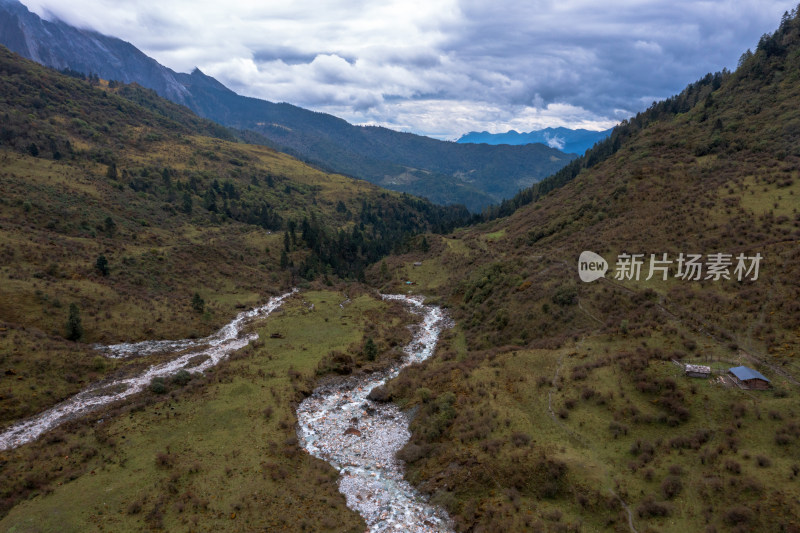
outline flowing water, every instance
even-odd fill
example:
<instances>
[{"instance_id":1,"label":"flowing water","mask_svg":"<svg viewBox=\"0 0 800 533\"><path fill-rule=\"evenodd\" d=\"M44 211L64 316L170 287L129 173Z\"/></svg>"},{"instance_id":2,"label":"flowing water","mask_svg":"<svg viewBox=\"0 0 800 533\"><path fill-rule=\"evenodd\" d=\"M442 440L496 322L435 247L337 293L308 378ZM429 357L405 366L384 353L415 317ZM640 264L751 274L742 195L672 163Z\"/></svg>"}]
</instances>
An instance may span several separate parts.
<instances>
[{"instance_id":1,"label":"flowing water","mask_svg":"<svg viewBox=\"0 0 800 533\"><path fill-rule=\"evenodd\" d=\"M97 348L109 357L117 358L141 356L168 351L183 351L192 349L167 362L151 366L135 376L95 384L37 416L16 423L0 434L0 450L14 448L31 441L66 421L139 392L149 385L154 378L170 376L183 369L192 372L201 372L215 365L233 352L242 348L259 337L256 333L241 335L243 328L254 320L266 317L274 311L291 295L295 293L296 289L288 293L270 299L265 305L243 312L217 332L203 339L168 341L148 341L132 344L120 344Z\"/></svg>"},{"instance_id":2,"label":"flowing water","mask_svg":"<svg viewBox=\"0 0 800 533\"><path fill-rule=\"evenodd\" d=\"M422 495L403 479L403 464L394 455L410 438L408 416L393 404L379 403L366 399L370 391L396 376L406 366L426 359L433 354L440 332L448 323L440 307L422 305L421 299L400 295L384 295L385 299L400 300L411 306L412 311L423 316L422 322L417 328L412 341L405 349L405 358L389 370L322 386L300 404L297 411L299 442L310 454L328 462L340 472L339 490L345 495L348 507L362 515L372 533L393 531L414 532L439 532L452 531L450 520L445 511L427 503Z\"/></svg>"},{"instance_id":3,"label":"flowing water","mask_svg":"<svg viewBox=\"0 0 800 533\"><path fill-rule=\"evenodd\" d=\"M410 438L408 416L392 404L377 403L366 399L371 390L396 376L407 365L427 359L433 354L440 333L448 321L439 307L423 305L421 299L400 295L385 295L384 299L401 300L423 318L405 352L405 358L389 370L320 387L298 407L299 441L309 453L331 463L341 474L339 488L346 497L348 506L361 514L373 532L440 532L452 530L450 520L445 511L426 503L424 497L403 479L403 465L394 455ZM149 385L153 378L170 376L183 369L192 372L202 372L257 338L257 333L241 335L245 326L255 320L270 315L296 290L271 299L263 306L241 313L231 322L209 337L198 339L151 341L95 347L110 358L127 358L173 352L177 355L169 361L149 367L135 376L98 383L36 416L12 425L0 435L0 450L12 449L35 439L66 421L139 392Z\"/></svg>"}]
</instances>

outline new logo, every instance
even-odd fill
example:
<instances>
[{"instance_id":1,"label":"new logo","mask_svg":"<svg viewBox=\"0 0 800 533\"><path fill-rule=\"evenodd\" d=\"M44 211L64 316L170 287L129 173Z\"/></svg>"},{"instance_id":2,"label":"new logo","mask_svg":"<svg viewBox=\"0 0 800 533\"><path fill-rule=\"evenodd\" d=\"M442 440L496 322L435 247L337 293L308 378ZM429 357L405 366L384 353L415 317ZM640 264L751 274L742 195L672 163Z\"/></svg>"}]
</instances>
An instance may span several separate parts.
<instances>
[{"instance_id":1,"label":"new logo","mask_svg":"<svg viewBox=\"0 0 800 533\"><path fill-rule=\"evenodd\" d=\"M608 270L608 264L602 256L590 251L583 251L579 257L579 275L581 280L585 282L591 282L605 276L605 274Z\"/></svg>"}]
</instances>

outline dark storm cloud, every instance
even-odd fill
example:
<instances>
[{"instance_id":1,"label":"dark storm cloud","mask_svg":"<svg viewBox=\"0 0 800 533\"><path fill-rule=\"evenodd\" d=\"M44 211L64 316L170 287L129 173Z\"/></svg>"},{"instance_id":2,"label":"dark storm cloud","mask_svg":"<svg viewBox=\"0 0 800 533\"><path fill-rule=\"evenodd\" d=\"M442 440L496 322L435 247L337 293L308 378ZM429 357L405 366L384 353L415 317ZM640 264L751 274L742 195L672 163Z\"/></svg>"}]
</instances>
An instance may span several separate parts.
<instances>
[{"instance_id":1,"label":"dark storm cloud","mask_svg":"<svg viewBox=\"0 0 800 533\"><path fill-rule=\"evenodd\" d=\"M241 93L276 101L284 101L338 115L353 122L377 124L451 139L469 130L505 131L509 129L528 130L554 125L603 129L647 107L654 100L670 96L708 72L734 67L740 54L755 45L762 33L775 30L784 11L794 7L793 2L780 0L636 1L557 1L395 0L354 2L350 0L269 2L255 0L226 3L192 0L24 0L27 5L40 13L47 9L68 22L125 38L171 68L187 72L196 66Z\"/></svg>"},{"instance_id":2,"label":"dark storm cloud","mask_svg":"<svg viewBox=\"0 0 800 533\"><path fill-rule=\"evenodd\" d=\"M785 2L530 2L512 9L498 9L487 3L464 0L459 4L464 17L465 24L451 28L445 50L477 70L497 72L520 82L522 88L504 93L487 86L487 92L503 95L510 104L526 105L539 95L545 104L560 102L572 104L605 116L613 116L615 109L638 110L648 99L669 96L707 72L735 66L736 59L748 46L753 46L763 31L776 26L782 10L792 4Z\"/></svg>"}]
</instances>

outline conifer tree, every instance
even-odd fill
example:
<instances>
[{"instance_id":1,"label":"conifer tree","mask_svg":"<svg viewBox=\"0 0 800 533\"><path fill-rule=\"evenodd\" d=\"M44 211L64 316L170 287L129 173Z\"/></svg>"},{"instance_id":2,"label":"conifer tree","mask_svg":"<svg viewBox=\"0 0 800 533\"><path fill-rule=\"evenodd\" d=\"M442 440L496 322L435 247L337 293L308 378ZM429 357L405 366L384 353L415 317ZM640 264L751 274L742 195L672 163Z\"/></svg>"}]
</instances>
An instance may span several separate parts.
<instances>
[{"instance_id":1,"label":"conifer tree","mask_svg":"<svg viewBox=\"0 0 800 533\"><path fill-rule=\"evenodd\" d=\"M79 308L77 304L73 302L69 307L69 315L66 327L67 329L67 340L78 341L83 335L83 331Z\"/></svg>"},{"instance_id":2,"label":"conifer tree","mask_svg":"<svg viewBox=\"0 0 800 533\"><path fill-rule=\"evenodd\" d=\"M95 265L96 270L104 277L109 275L110 271L108 262L105 256L101 254L97 257Z\"/></svg>"},{"instance_id":3,"label":"conifer tree","mask_svg":"<svg viewBox=\"0 0 800 533\"><path fill-rule=\"evenodd\" d=\"M192 198L187 190L183 195L183 205L182 207L185 214L192 214L193 203Z\"/></svg>"},{"instance_id":4,"label":"conifer tree","mask_svg":"<svg viewBox=\"0 0 800 533\"><path fill-rule=\"evenodd\" d=\"M364 354L369 361L373 361L376 359L378 351L376 345L371 337L366 340L364 347Z\"/></svg>"},{"instance_id":5,"label":"conifer tree","mask_svg":"<svg viewBox=\"0 0 800 533\"><path fill-rule=\"evenodd\" d=\"M200 293L195 292L192 299L192 308L199 313L203 313L204 311L205 303L203 299L199 294Z\"/></svg>"}]
</instances>

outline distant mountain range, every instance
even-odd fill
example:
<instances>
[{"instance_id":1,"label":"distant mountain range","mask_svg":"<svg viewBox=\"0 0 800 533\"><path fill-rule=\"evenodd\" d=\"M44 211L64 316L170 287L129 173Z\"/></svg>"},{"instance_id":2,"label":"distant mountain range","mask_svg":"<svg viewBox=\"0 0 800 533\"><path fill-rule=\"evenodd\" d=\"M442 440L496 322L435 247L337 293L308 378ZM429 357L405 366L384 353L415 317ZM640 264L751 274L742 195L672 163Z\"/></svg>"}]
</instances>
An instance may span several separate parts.
<instances>
[{"instance_id":1,"label":"distant mountain range","mask_svg":"<svg viewBox=\"0 0 800 533\"><path fill-rule=\"evenodd\" d=\"M426 197L440 204L461 203L474 212L510 196L558 170L576 157L544 144L530 144L518 146L465 144L442 141L380 127L355 126L332 115L310 111L287 103L275 103L238 95L213 78L196 69L191 74L177 73L144 54L130 43L89 30L79 29L60 21L43 20L16 0L0 0L0 42L16 53L56 69L69 69L127 83L137 83L172 101L188 107L200 115L230 127L253 132L247 135L247 141L267 145L325 169L366 180L384 187Z\"/></svg>"},{"instance_id":2,"label":"distant mountain range","mask_svg":"<svg viewBox=\"0 0 800 533\"><path fill-rule=\"evenodd\" d=\"M566 153L571 153L582 155L596 143L609 136L613 128L601 131L595 131L583 129L572 129L560 127L556 128L549 128L521 133L513 130L503 133L493 134L485 131L481 132L469 132L458 139L457 143L467 143L497 145L523 145L533 143L542 143Z\"/></svg>"}]
</instances>

